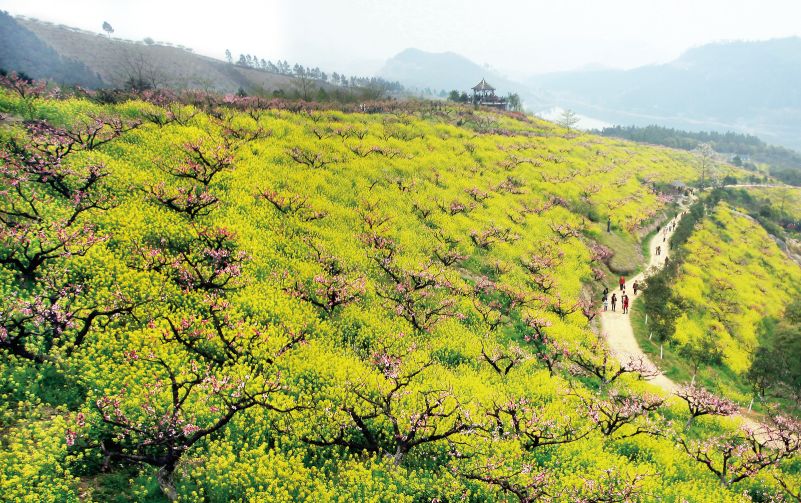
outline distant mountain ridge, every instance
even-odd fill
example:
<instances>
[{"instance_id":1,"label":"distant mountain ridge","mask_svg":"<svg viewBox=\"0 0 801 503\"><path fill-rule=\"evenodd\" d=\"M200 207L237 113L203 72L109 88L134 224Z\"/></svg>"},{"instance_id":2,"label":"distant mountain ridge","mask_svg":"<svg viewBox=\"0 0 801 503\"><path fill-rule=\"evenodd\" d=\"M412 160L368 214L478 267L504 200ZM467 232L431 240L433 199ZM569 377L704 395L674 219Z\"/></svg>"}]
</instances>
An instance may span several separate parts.
<instances>
[{"instance_id":1,"label":"distant mountain ridge","mask_svg":"<svg viewBox=\"0 0 801 503\"><path fill-rule=\"evenodd\" d=\"M628 70L576 71L537 75L525 81L529 87L544 99L609 122L638 125L659 124L693 130L712 129L720 131L730 130L759 135L770 142L801 149L801 38L794 37L748 43L744 41L716 43L690 49L677 59L667 64L646 66Z\"/></svg>"},{"instance_id":2,"label":"distant mountain ridge","mask_svg":"<svg viewBox=\"0 0 801 503\"><path fill-rule=\"evenodd\" d=\"M521 83L513 83L489 69L453 52L435 53L409 48L390 58L379 72L381 76L390 80L400 80L411 86L422 88L427 87L448 90L464 90L477 83L483 78L491 82L498 87L512 88L523 87Z\"/></svg>"},{"instance_id":3,"label":"distant mountain ridge","mask_svg":"<svg viewBox=\"0 0 801 503\"><path fill-rule=\"evenodd\" d=\"M467 91L483 79L496 88L498 94L519 93L529 109L542 104L531 91L526 84L508 79L491 69L476 63L463 56L452 52L434 53L409 47L388 60L379 72L380 76L391 81L398 81L406 86L421 89L428 88L448 91L452 90Z\"/></svg>"}]
</instances>

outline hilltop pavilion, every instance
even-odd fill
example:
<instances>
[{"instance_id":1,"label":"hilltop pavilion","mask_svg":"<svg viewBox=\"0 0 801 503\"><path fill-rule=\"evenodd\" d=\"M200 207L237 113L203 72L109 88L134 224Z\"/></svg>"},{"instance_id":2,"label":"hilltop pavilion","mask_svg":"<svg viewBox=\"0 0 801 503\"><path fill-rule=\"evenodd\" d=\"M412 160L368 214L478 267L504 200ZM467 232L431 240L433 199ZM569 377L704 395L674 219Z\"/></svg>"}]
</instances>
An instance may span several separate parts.
<instances>
[{"instance_id":1,"label":"hilltop pavilion","mask_svg":"<svg viewBox=\"0 0 801 503\"><path fill-rule=\"evenodd\" d=\"M473 92L473 103L477 105L486 106L506 110L507 108L507 101L505 98L499 97L495 94L495 89L482 78L482 79L477 85L472 88Z\"/></svg>"}]
</instances>

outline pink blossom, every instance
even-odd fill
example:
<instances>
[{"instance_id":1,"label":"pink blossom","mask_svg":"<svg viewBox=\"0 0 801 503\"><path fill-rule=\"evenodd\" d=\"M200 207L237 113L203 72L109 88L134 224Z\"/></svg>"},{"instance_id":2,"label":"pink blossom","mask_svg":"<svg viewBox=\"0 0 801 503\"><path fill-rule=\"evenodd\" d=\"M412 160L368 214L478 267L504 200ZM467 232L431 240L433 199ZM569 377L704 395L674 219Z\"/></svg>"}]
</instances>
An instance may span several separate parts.
<instances>
[{"instance_id":1,"label":"pink blossom","mask_svg":"<svg viewBox=\"0 0 801 503\"><path fill-rule=\"evenodd\" d=\"M197 426L192 424L186 424L182 429L182 431L183 435L188 437L189 436L194 433L200 430L201 429Z\"/></svg>"}]
</instances>

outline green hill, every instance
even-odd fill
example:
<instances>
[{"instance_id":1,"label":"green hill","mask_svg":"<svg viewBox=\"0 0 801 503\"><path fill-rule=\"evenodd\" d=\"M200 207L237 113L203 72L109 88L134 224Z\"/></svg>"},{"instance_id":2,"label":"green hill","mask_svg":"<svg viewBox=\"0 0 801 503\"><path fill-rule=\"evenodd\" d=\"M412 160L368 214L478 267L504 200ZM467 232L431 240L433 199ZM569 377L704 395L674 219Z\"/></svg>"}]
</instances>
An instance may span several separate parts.
<instances>
[{"instance_id":1,"label":"green hill","mask_svg":"<svg viewBox=\"0 0 801 503\"><path fill-rule=\"evenodd\" d=\"M762 434L737 429L740 419L718 416L731 411L702 394L689 403L662 397L642 378L650 370L610 356L597 329L598 294L614 251L598 244L610 219L617 241L636 245L671 207L669 195L654 190L676 180L692 183L699 179L698 163L690 153L572 132L526 116L415 102L366 105L370 113L302 108L295 103L191 94L192 105L156 94L114 105L101 105L84 98L46 99L36 92L1 91L0 113L23 119L2 126L0 222L0 491L10 500L269 501L746 501L782 493L778 480L792 487L801 426L785 418L763 430L787 442L766 444ZM733 177L745 175L735 168L720 166Z\"/></svg>"},{"instance_id":2,"label":"green hill","mask_svg":"<svg viewBox=\"0 0 801 503\"><path fill-rule=\"evenodd\" d=\"M755 136L735 133L697 132L682 131L653 125L645 127L626 127L618 126L603 128L598 134L688 150L696 149L707 143L716 152L729 155L735 164L756 172L760 165L764 164L768 173L772 176L788 184L801 185L801 154L786 148L767 144ZM755 179L760 177L755 173Z\"/></svg>"}]
</instances>

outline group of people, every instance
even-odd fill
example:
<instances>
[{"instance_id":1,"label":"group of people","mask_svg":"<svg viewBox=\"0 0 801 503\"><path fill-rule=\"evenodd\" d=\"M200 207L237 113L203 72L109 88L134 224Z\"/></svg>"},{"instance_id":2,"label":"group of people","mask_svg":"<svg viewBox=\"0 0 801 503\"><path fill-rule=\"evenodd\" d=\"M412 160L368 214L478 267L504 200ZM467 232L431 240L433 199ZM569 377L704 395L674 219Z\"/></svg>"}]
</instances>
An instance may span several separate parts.
<instances>
[{"instance_id":1,"label":"group of people","mask_svg":"<svg viewBox=\"0 0 801 503\"><path fill-rule=\"evenodd\" d=\"M667 242L666 241L667 235L668 232L672 232L675 230L676 224L675 220L670 221L662 230L663 238L663 243ZM662 249L661 245L657 245L655 251L657 256L661 256ZM665 260L667 264L668 259L666 255ZM657 228L657 232L661 229Z\"/></svg>"},{"instance_id":2,"label":"group of people","mask_svg":"<svg viewBox=\"0 0 801 503\"><path fill-rule=\"evenodd\" d=\"M623 314L628 314L630 302L629 297L626 292L626 281L624 276L621 276L619 280L620 292L621 292L620 301ZM617 307L618 297L616 293L612 293L610 298L608 287L604 287L602 300L603 304L603 310L607 312L611 302L611 309L614 313ZM637 281L635 280L632 285L633 295L636 296L640 287Z\"/></svg>"},{"instance_id":3,"label":"group of people","mask_svg":"<svg viewBox=\"0 0 801 503\"><path fill-rule=\"evenodd\" d=\"M608 287L605 287L602 296L603 310L608 311L611 303L611 311L616 311L618 300L620 300L623 314L628 314L629 310L630 300L626 292L626 281L624 275L619 278L620 293L621 292L620 298L613 292L610 298ZM662 231L663 237L663 243L666 242L667 234L675 229L677 221L673 220L661 229L657 227L657 232ZM635 279L632 285L633 295L636 296L641 287ZM658 257L662 252L662 246L658 245L655 250ZM665 255L665 263L668 264L668 257Z\"/></svg>"},{"instance_id":4,"label":"group of people","mask_svg":"<svg viewBox=\"0 0 801 503\"><path fill-rule=\"evenodd\" d=\"M663 236L663 243L665 242L667 237L667 233L670 232L674 231L676 226L676 222L675 220L671 220L662 230ZM658 252L661 252L661 247L658 247ZM659 230L659 228L657 228L657 233Z\"/></svg>"}]
</instances>

